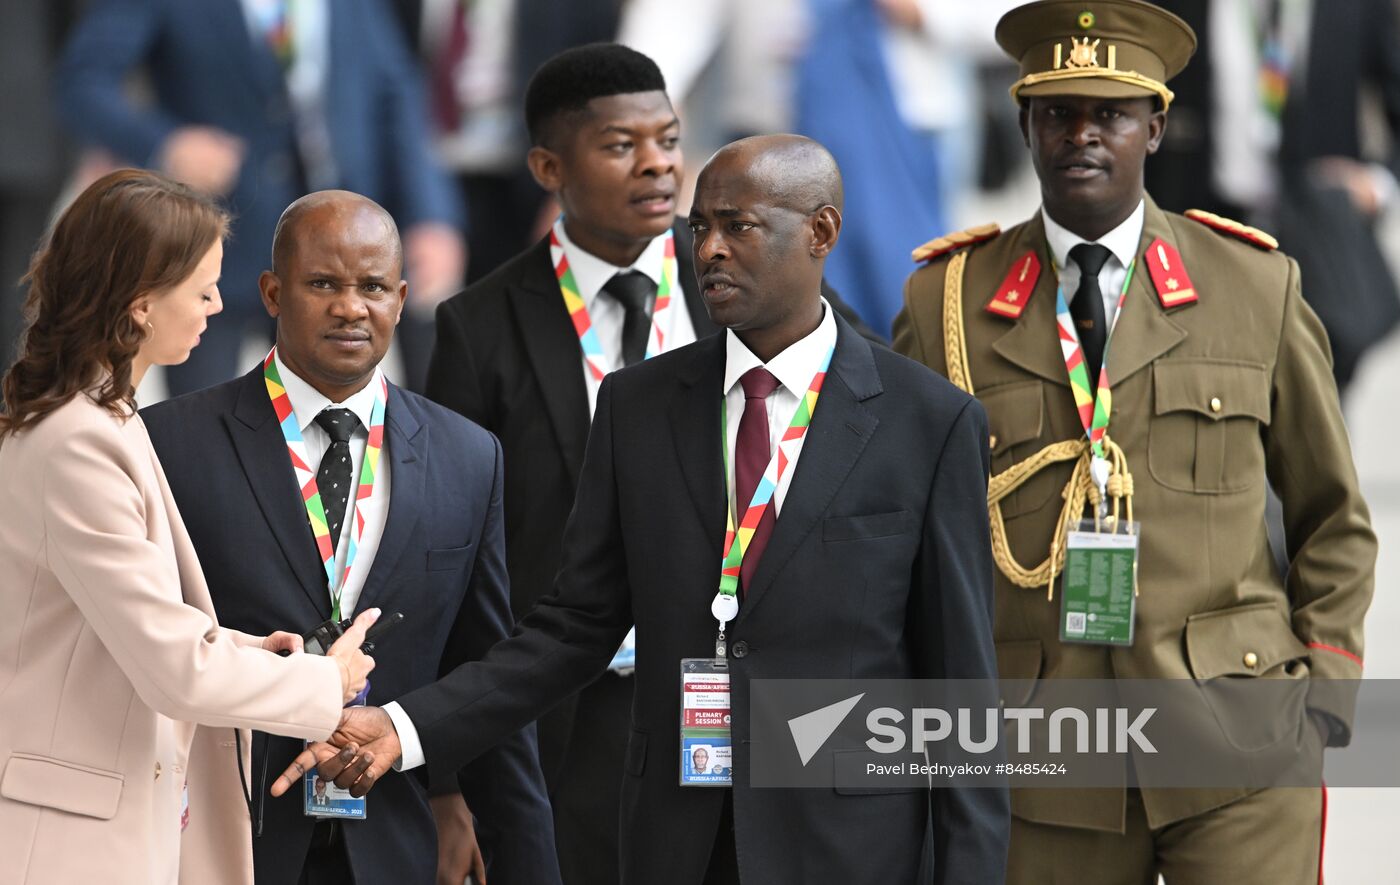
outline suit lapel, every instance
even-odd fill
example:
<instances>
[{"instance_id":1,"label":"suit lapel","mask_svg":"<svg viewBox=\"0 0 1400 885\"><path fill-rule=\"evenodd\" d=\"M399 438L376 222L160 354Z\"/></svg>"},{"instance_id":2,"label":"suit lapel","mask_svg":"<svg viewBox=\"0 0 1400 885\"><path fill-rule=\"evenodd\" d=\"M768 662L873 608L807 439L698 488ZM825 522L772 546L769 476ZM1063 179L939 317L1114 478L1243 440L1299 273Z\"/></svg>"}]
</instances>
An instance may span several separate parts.
<instances>
[{"instance_id":1,"label":"suit lapel","mask_svg":"<svg viewBox=\"0 0 1400 885\"><path fill-rule=\"evenodd\" d=\"M776 577L827 510L876 429L880 420L861 403L883 392L870 345L838 316L838 339L829 374L822 387L815 412L796 465L795 472L763 557L755 572L752 586L747 588L737 622L742 622L768 591Z\"/></svg>"},{"instance_id":2,"label":"suit lapel","mask_svg":"<svg viewBox=\"0 0 1400 885\"><path fill-rule=\"evenodd\" d=\"M673 226L675 241L677 264L677 271L687 310L697 339L705 338L718 332L720 328L710 319L698 287L693 257L694 238L685 221L678 218Z\"/></svg>"},{"instance_id":3,"label":"suit lapel","mask_svg":"<svg viewBox=\"0 0 1400 885\"><path fill-rule=\"evenodd\" d=\"M1152 283L1145 257L1147 247L1159 238L1175 246L1176 238L1165 215L1149 197L1146 202L1144 225L1137 253L1137 261L1127 299L1113 329L1109 345L1108 364L1110 382L1114 388L1185 338L1187 332L1171 319L1162 307Z\"/></svg>"},{"instance_id":4,"label":"suit lapel","mask_svg":"<svg viewBox=\"0 0 1400 885\"><path fill-rule=\"evenodd\" d=\"M992 268L991 277L999 284L1011 267L1009 263L1032 249L1039 256L1042 268L1039 280L1021 317L993 343L994 350L1006 360L1049 381L1068 386L1068 375L1059 343L1055 316L1057 281L1041 215L1038 211L1021 229L1018 239L1010 248L1007 268ZM981 311L993 295L993 291L972 291L965 288L963 293L965 316L968 311Z\"/></svg>"},{"instance_id":5,"label":"suit lapel","mask_svg":"<svg viewBox=\"0 0 1400 885\"><path fill-rule=\"evenodd\" d=\"M716 580L720 562L726 500L725 481L722 464L720 411L725 360L725 340L723 335L708 337L693 347L690 359L679 371L680 387L668 410L673 440L684 480L707 536L714 539Z\"/></svg>"},{"instance_id":6,"label":"suit lapel","mask_svg":"<svg viewBox=\"0 0 1400 885\"><path fill-rule=\"evenodd\" d=\"M426 493L427 462L429 457L429 428L419 422L410 405L397 387L391 385L385 420L387 456L391 465L390 498L385 525L375 558L366 577L356 610L362 611L375 605L382 605L395 568L417 531L422 506Z\"/></svg>"},{"instance_id":7,"label":"suit lapel","mask_svg":"<svg viewBox=\"0 0 1400 885\"><path fill-rule=\"evenodd\" d=\"M529 262L529 269L509 293L509 301L514 312L527 355L538 380L547 411L573 484L577 484L590 424L587 394L583 376L581 351L576 332L566 311L552 265L548 239L535 246L535 258Z\"/></svg>"},{"instance_id":8,"label":"suit lapel","mask_svg":"<svg viewBox=\"0 0 1400 885\"><path fill-rule=\"evenodd\" d=\"M274 535L291 571L315 609L323 619L330 616L330 603L324 571L308 521L301 491L297 486L286 443L269 400L260 366L245 376L233 413L223 417L239 461L266 523Z\"/></svg>"}]
</instances>

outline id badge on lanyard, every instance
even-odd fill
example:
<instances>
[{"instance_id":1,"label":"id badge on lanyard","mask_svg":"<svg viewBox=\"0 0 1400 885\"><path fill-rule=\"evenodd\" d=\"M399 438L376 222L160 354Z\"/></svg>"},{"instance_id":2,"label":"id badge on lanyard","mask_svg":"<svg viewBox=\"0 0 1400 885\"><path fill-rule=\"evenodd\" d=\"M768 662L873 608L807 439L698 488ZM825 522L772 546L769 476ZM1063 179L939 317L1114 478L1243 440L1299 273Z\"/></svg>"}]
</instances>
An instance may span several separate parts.
<instances>
[{"instance_id":1,"label":"id badge on lanyard","mask_svg":"<svg viewBox=\"0 0 1400 885\"><path fill-rule=\"evenodd\" d=\"M1140 527L1136 522L1098 523L1094 520L1082 520L1077 529L1067 532L1064 572L1062 578L1060 636L1062 642L1119 646L1132 646L1134 633Z\"/></svg>"},{"instance_id":2,"label":"id badge on lanyard","mask_svg":"<svg viewBox=\"0 0 1400 885\"><path fill-rule=\"evenodd\" d=\"M305 774L303 783L304 815L308 817L323 819L363 820L367 818L367 797L353 797L348 790L337 787L333 781L322 778L316 770L314 767Z\"/></svg>"},{"instance_id":3,"label":"id badge on lanyard","mask_svg":"<svg viewBox=\"0 0 1400 885\"><path fill-rule=\"evenodd\" d=\"M783 477L795 461L810 424L834 351L834 345L827 353L769 461L749 503L737 524L732 504L726 506L726 529L719 586L710 606L718 625L714 658L686 658L681 663L680 786L730 786L732 782L732 760L730 690L726 627L739 613L738 593L743 560L752 538ZM729 473L728 458L727 412L722 399L721 448L726 477Z\"/></svg>"},{"instance_id":4,"label":"id badge on lanyard","mask_svg":"<svg viewBox=\"0 0 1400 885\"><path fill-rule=\"evenodd\" d=\"M1064 348L1067 369L1081 422L1092 449L1090 474L1101 495L1100 511L1094 517L1067 528L1061 594L1060 640L1071 643L1130 646L1134 638L1140 524L1105 517L1103 509L1111 470L1102 447L1110 417L1112 398L1108 366L1113 330L1122 313L1136 262L1129 263L1105 349L1096 388L1091 389L1081 345L1061 287L1057 287L1057 320L1061 344L1073 344Z\"/></svg>"},{"instance_id":5,"label":"id badge on lanyard","mask_svg":"<svg viewBox=\"0 0 1400 885\"><path fill-rule=\"evenodd\" d=\"M732 785L733 760L731 731L730 678L727 661L708 658L690 658L681 660L680 786L712 786L727 787Z\"/></svg>"}]
</instances>

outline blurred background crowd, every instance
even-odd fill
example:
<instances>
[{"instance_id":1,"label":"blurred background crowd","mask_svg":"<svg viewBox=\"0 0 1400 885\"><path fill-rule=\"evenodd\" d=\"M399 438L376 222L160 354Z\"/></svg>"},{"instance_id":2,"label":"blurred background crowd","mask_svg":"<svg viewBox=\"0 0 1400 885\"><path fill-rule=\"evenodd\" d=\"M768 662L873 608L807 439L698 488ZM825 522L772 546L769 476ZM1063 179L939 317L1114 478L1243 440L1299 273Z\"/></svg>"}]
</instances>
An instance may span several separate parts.
<instances>
[{"instance_id":1,"label":"blurred background crowd","mask_svg":"<svg viewBox=\"0 0 1400 885\"><path fill-rule=\"evenodd\" d=\"M684 145L694 164L731 139L761 132L797 131L820 140L837 155L847 182L846 231L827 275L874 329L888 334L913 246L950 229L984 221L1017 222L1037 201L1012 103L1005 96L1015 72L991 39L995 23L1015 0L710 0L18 0L4 4L0 160L0 346L14 348L23 290L16 282L55 207L103 171L122 164L154 167L226 199L236 218L221 285L227 309L190 362L167 373L165 391L183 393L231 378L271 333L255 289L278 213L307 191L337 186L367 194L390 208L404 229L411 310L401 338L399 375L410 388L422 385L434 305L538 239L555 213L527 172L521 100L527 78L543 60L570 46L615 38L657 59L684 120ZM1387 263L1384 223L1399 190L1400 34L1394 0L1165 0L1202 38L1197 58L1172 86L1177 93L1163 150L1148 163L1148 191L1166 209L1204 208L1270 230L1303 265L1307 295L1332 337L1338 384L1346 389L1366 353L1400 321L1400 298Z\"/></svg>"},{"instance_id":2,"label":"blurred background crowd","mask_svg":"<svg viewBox=\"0 0 1400 885\"><path fill-rule=\"evenodd\" d=\"M567 47L605 39L627 43L658 61L683 121L683 143L693 171L716 147L745 134L798 131L824 142L840 161L846 184L845 229L826 275L873 328L887 336L915 245L951 230L994 220L1005 226L1028 217L1039 201L1008 88L1017 74L991 38L996 20L1020 0L98 0L5 0L0 9L0 358L8 366L22 324L23 274L36 243L63 201L112 167L153 167L225 199L235 218L221 285L225 308L189 362L147 382L141 403L227 381L266 352L272 331L256 290L280 211L302 193L334 186L364 193L389 208L403 231L410 294L393 377L421 389L437 303L539 239L556 213L525 169L523 86L539 63ZM1400 428L1391 376L1400 371L1400 302L1393 270L1400 248L1400 0L1156 0L1188 21L1201 39L1197 56L1179 79L1162 150L1148 162L1148 191L1166 210L1207 209L1271 231L1302 265L1305 295L1327 326L1360 471L1382 542L1368 676L1400 676L1400 655L1383 638L1400 634L1400 607L1387 593L1400 572L1389 538L1400 538L1400 471L1388 449ZM1335 806L1352 823L1329 826L1327 865L1338 881L1380 881L1358 870L1394 870L1396 849L1383 832L1400 817L1393 799L1358 795Z\"/></svg>"}]
</instances>

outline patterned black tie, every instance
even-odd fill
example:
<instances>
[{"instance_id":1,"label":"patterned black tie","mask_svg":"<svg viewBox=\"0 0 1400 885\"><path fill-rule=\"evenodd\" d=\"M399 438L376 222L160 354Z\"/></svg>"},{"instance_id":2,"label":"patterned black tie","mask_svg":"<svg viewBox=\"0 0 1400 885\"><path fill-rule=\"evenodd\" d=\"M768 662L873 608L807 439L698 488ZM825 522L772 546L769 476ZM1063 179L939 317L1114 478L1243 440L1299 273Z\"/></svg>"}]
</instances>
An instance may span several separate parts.
<instances>
[{"instance_id":1,"label":"patterned black tie","mask_svg":"<svg viewBox=\"0 0 1400 885\"><path fill-rule=\"evenodd\" d=\"M327 521L333 551L337 549L351 489L352 463L349 440L354 431L363 425L350 409L330 408L321 412L314 420L330 437L331 443L321 460L317 474L317 484Z\"/></svg>"},{"instance_id":2,"label":"patterned black tie","mask_svg":"<svg viewBox=\"0 0 1400 885\"><path fill-rule=\"evenodd\" d=\"M1070 312L1078 333L1083 350L1091 390L1096 390L1108 331L1099 279L1099 273L1111 254L1107 247L1091 243L1082 243L1072 248L1069 254L1081 271L1080 282L1070 306Z\"/></svg>"},{"instance_id":3,"label":"patterned black tie","mask_svg":"<svg viewBox=\"0 0 1400 885\"><path fill-rule=\"evenodd\" d=\"M651 324L651 319L647 310L647 300L656 294L656 285L643 273L636 271L615 274L602 288L623 306L625 313L622 338L623 366L630 366L645 359Z\"/></svg>"}]
</instances>

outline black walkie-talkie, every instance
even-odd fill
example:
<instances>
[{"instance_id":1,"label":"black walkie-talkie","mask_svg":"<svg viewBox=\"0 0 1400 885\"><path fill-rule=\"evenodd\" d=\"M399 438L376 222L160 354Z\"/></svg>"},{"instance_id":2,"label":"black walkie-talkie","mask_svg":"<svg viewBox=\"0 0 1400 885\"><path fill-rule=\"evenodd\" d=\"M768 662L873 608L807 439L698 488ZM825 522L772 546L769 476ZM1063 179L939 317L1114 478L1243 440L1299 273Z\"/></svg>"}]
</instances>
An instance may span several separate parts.
<instances>
[{"instance_id":1,"label":"black walkie-talkie","mask_svg":"<svg viewBox=\"0 0 1400 885\"><path fill-rule=\"evenodd\" d=\"M350 618L338 622L334 620L325 621L303 634L305 652L309 654L325 655L333 644L353 624ZM384 634L404 620L404 616L400 611L381 616L367 631L365 641L360 648L363 652L370 655L373 651L376 643ZM285 650L278 653L285 656L291 653Z\"/></svg>"}]
</instances>

